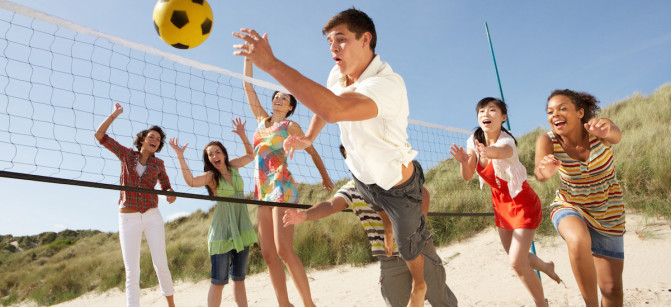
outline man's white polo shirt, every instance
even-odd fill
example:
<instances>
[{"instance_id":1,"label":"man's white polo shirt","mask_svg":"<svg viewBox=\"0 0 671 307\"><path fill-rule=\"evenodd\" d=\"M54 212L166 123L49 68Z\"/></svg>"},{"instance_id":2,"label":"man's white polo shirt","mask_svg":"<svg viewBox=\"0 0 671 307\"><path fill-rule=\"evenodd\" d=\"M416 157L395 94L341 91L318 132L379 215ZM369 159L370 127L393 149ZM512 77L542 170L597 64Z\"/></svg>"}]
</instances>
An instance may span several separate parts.
<instances>
[{"instance_id":1,"label":"man's white polo shirt","mask_svg":"<svg viewBox=\"0 0 671 307\"><path fill-rule=\"evenodd\" d=\"M380 60L380 56L376 55L357 81L346 87L346 77L341 74L337 65L332 69L326 86L337 95L346 92L355 92L366 96L374 101L377 105L378 113L375 118L361 121L344 121L338 123L341 131L341 141L347 151L346 163L353 174L357 179L366 184L376 184L387 191L402 179L402 165L406 166L416 157L417 153L407 141L408 137L406 130L408 124L409 108L406 87L401 76L393 72L389 64Z\"/></svg>"}]
</instances>

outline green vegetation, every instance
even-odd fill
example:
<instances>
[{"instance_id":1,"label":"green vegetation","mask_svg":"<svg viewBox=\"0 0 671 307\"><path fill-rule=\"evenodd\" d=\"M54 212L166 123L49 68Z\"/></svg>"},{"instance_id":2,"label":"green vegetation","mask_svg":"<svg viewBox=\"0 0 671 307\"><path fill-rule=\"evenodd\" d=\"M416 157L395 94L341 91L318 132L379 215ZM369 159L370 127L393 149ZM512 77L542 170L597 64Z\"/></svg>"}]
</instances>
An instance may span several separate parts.
<instances>
[{"instance_id":1,"label":"green vegetation","mask_svg":"<svg viewBox=\"0 0 671 307\"><path fill-rule=\"evenodd\" d=\"M70 230L59 233L45 233L37 236L23 237L0 236L0 304L6 305L29 299L43 305L50 305L74 298L90 291L102 292L112 288L124 289L125 274L117 234ZM630 98L605 108L599 116L611 118L623 131L624 138L614 149L618 176L623 187L628 210L671 219L671 165L668 161L671 149L667 144L671 131L668 121L671 117L671 85L666 85L647 97L636 94ZM323 220L305 223L295 228L295 248L306 267L318 268L347 263L362 264L372 261L366 236L354 214L337 214ZM175 280L195 281L209 278L210 266L206 237L212 213L200 211L166 224L166 242L171 271ZM425 170L426 186L431 192L431 212L492 212L488 186L480 190L477 178L465 183L460 177L457 163L450 158L429 170ZM457 218L433 217L428 220L437 246L468 237L493 224L493 219L488 217L461 217ZM530 175L529 182L540 197L545 207L545 218L538 231L540 235L556 235L548 217L547 206L552 200L559 181L556 175L546 183L539 183ZM520 157L529 174L533 172L535 139L545 130L539 129L518 137ZM156 286L158 281L152 268L148 247L143 242L141 264L141 288ZM308 199L329 199L332 194L316 186L298 185L302 203ZM250 254L249 269L251 275L266 269L258 248L253 248ZM252 220L256 221L256 206L250 206ZM334 185L338 187L345 183L341 181Z\"/></svg>"}]
</instances>

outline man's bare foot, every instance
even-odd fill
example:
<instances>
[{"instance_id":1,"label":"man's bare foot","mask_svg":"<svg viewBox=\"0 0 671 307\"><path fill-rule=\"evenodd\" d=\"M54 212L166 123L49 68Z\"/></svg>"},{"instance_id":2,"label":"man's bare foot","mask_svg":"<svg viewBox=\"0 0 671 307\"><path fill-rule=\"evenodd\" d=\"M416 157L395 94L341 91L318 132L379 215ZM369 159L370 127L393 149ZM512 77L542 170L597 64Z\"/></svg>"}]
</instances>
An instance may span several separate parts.
<instances>
[{"instance_id":1,"label":"man's bare foot","mask_svg":"<svg viewBox=\"0 0 671 307\"><path fill-rule=\"evenodd\" d=\"M419 307L424 306L424 302L426 293L427 291L427 287L426 283L424 283L417 285L413 283L413 286L411 291L410 298L408 305L408 307Z\"/></svg>"},{"instance_id":2,"label":"man's bare foot","mask_svg":"<svg viewBox=\"0 0 671 307\"><path fill-rule=\"evenodd\" d=\"M553 261L548 261L547 263L546 261L545 269L541 271L544 273L552 279L557 283L560 284L558 283L562 282L561 278L556 274L554 269L554 265Z\"/></svg>"}]
</instances>

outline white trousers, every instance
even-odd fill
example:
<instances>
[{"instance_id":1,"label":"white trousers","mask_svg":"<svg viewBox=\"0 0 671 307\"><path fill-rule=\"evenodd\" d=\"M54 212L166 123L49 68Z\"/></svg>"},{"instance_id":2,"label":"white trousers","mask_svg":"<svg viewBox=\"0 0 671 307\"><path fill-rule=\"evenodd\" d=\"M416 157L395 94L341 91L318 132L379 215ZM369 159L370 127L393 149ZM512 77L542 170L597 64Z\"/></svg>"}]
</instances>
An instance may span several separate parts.
<instances>
[{"instance_id":1,"label":"white trousers","mask_svg":"<svg viewBox=\"0 0 671 307\"><path fill-rule=\"evenodd\" d=\"M125 268L126 276L126 290L127 306L132 307L139 306L140 296L140 288L139 284L140 276L140 256L142 233L144 233L149 247L154 268L160 284L162 295L166 296L170 296L174 294L174 290L171 275L168 266L165 244L165 234L164 225L160 211L156 207L143 213L119 213L119 235Z\"/></svg>"}]
</instances>

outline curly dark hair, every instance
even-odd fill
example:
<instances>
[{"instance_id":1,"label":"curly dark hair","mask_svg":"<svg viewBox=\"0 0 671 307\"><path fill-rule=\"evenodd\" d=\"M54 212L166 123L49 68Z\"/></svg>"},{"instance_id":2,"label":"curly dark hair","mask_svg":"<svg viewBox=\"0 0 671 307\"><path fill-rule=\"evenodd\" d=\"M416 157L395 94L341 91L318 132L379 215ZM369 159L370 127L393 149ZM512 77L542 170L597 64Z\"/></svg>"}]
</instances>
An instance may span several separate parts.
<instances>
[{"instance_id":1,"label":"curly dark hair","mask_svg":"<svg viewBox=\"0 0 671 307\"><path fill-rule=\"evenodd\" d=\"M599 100L591 94L584 92L579 92L568 89L557 89L552 92L548 98L548 101L555 96L561 95L569 98L575 106L577 110L582 109L584 110L584 115L581 121L583 124L588 122L591 119L595 117L600 110L599 104Z\"/></svg>"},{"instance_id":2,"label":"curly dark hair","mask_svg":"<svg viewBox=\"0 0 671 307\"><path fill-rule=\"evenodd\" d=\"M153 126L148 129L142 131L136 134L136 139L135 137L134 143L135 147L140 151L142 146L142 142L143 142L150 131L154 131L158 133L159 133L161 139L158 147L156 151L156 152L160 152L163 147L166 138L166 134L163 131L161 127L157 126Z\"/></svg>"},{"instance_id":3,"label":"curly dark hair","mask_svg":"<svg viewBox=\"0 0 671 307\"><path fill-rule=\"evenodd\" d=\"M329 19L322 29L322 34L325 35L333 28L342 24L346 24L349 31L355 33L355 38L358 39L366 32L371 33L371 40L369 45L374 54L375 50L377 37L374 23L370 17L364 12L353 7L335 15Z\"/></svg>"}]
</instances>

